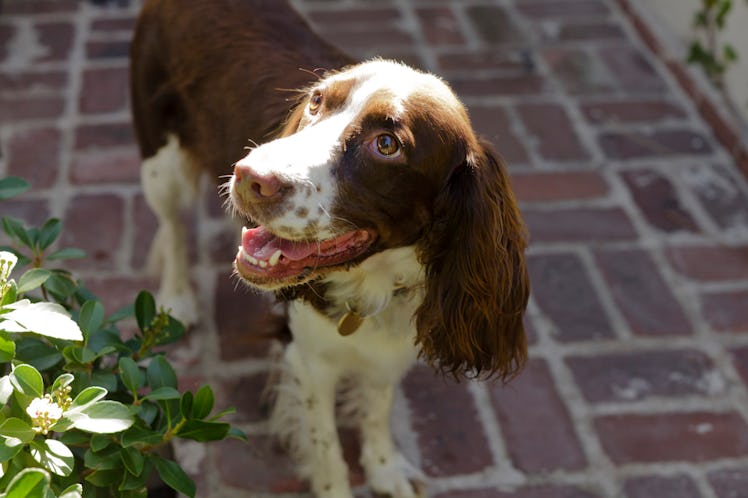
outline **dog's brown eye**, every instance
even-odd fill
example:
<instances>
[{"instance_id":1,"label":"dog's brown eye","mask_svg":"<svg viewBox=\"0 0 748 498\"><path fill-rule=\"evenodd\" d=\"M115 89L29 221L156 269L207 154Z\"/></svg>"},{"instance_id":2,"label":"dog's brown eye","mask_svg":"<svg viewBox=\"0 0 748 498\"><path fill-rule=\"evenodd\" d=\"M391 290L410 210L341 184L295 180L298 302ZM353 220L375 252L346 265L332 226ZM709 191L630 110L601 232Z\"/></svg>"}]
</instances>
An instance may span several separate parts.
<instances>
[{"instance_id":1,"label":"dog's brown eye","mask_svg":"<svg viewBox=\"0 0 748 498\"><path fill-rule=\"evenodd\" d=\"M309 113L313 113L317 112L321 105L323 100L322 94L320 92L316 92L310 97L309 108Z\"/></svg>"},{"instance_id":2,"label":"dog's brown eye","mask_svg":"<svg viewBox=\"0 0 748 498\"><path fill-rule=\"evenodd\" d=\"M381 154L388 157L392 156L396 154L400 151L400 146L398 141L393 135L386 133L388 134L382 134L377 137L376 140L377 151Z\"/></svg>"}]
</instances>

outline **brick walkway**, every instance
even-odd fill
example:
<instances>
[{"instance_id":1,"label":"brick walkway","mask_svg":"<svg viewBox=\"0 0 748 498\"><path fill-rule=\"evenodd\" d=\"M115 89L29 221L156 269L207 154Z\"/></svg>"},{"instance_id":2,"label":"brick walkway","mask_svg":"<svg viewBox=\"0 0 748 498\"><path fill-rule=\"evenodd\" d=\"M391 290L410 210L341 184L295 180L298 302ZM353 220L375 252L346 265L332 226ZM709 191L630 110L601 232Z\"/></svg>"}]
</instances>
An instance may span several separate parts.
<instances>
[{"instance_id":1,"label":"brick walkway","mask_svg":"<svg viewBox=\"0 0 748 498\"><path fill-rule=\"evenodd\" d=\"M648 50L615 0L294 0L320 31L356 56L391 56L442 74L463 97L478 128L495 142L508 160L532 240L528 256L534 289L527 320L531 333L531 361L522 375L507 387L477 383L447 384L419 366L399 390L393 424L402 449L429 474L431 496L462 498L511 497L748 498L748 188L733 162L662 62ZM70 0L6 0L0 23L0 174L17 174L32 180L34 190L1 210L37 223L51 215L65 219L64 244L86 248L90 257L75 270L114 309L128 302L142 286L155 290L155 280L143 274L143 263L156 223L144 203L139 184L139 163L130 128L126 79L128 42L136 9L127 0L111 1L103 8ZM173 354L185 367L184 384L212 383L223 404L239 407L234 420L251 434L248 446L237 442L179 447L184 464L199 477L199 497L306 496L286 457L267 438L259 394L264 384L268 347L249 332L270 326L268 315L252 318L237 312L261 298L235 290L229 274L238 234L224 223L213 185L204 185L205 199L195 210L190 249L204 312L202 324ZM357 450L352 429L343 430L351 462ZM362 484L361 470L352 464L353 482Z\"/></svg>"}]
</instances>

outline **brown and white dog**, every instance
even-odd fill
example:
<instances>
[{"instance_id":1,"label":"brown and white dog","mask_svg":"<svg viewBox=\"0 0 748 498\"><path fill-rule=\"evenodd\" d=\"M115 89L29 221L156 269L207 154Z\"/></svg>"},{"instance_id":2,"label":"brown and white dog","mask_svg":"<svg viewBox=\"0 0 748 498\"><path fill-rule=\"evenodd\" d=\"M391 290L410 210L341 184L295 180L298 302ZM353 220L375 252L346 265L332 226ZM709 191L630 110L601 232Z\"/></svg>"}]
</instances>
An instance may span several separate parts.
<instances>
[{"instance_id":1,"label":"brown and white dog","mask_svg":"<svg viewBox=\"0 0 748 498\"><path fill-rule=\"evenodd\" d=\"M464 107L443 80L392 61L374 60L357 64L316 36L287 3L276 0L146 0L132 47L132 95L135 126L144 159L142 177L146 197L161 222L152 253L163 265L161 299L188 323L197 319L198 309L190 287L178 209L193 202L195 180L203 170L217 178L234 168L228 184L231 208L258 225L244 229L235 263L236 273L252 287L275 292L288 302L288 323L294 339L286 348L271 424L296 455L302 475L310 479L313 492L320 497L352 497L335 423L336 391L345 382L347 406L358 418L362 442L361 462L372 490L398 498L419 496L422 477L396 450L388 427L394 387L419 356L444 374L509 379L527 359L522 317L530 290L524 260L525 232L506 173L496 153L474 133ZM302 89L293 106L287 102L287 88ZM298 68L336 69L320 76ZM245 148L250 140L257 145L247 154Z\"/></svg>"}]
</instances>

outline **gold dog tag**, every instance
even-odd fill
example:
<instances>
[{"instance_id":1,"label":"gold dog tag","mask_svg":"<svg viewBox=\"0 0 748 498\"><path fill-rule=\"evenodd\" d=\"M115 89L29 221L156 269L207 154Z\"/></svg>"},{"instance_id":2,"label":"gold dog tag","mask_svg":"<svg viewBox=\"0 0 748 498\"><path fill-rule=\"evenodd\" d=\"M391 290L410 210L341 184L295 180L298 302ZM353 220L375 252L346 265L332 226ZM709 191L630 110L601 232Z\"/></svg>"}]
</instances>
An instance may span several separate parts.
<instances>
[{"instance_id":1,"label":"gold dog tag","mask_svg":"<svg viewBox=\"0 0 748 498\"><path fill-rule=\"evenodd\" d=\"M340 318L337 325L337 330L341 336L348 336L352 334L358 330L363 322L364 318L357 313L352 311L349 311Z\"/></svg>"}]
</instances>

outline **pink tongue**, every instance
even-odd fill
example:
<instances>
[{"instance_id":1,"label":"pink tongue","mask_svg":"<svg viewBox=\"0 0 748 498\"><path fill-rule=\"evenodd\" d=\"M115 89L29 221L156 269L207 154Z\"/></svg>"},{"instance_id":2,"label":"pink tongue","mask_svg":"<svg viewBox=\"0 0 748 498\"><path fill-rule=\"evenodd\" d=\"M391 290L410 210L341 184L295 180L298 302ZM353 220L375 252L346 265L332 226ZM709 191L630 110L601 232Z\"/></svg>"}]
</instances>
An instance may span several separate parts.
<instances>
[{"instance_id":1,"label":"pink tongue","mask_svg":"<svg viewBox=\"0 0 748 498\"><path fill-rule=\"evenodd\" d=\"M324 255L337 252L336 249L347 242L354 236L356 232L351 232L334 239L323 241L304 242L281 239L268 231L263 227L257 227L246 232L242 238L242 245L245 252L258 259L268 260L279 248L285 258L296 261L304 259L314 254Z\"/></svg>"}]
</instances>

